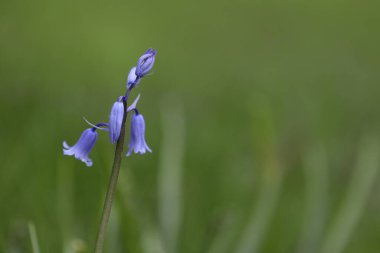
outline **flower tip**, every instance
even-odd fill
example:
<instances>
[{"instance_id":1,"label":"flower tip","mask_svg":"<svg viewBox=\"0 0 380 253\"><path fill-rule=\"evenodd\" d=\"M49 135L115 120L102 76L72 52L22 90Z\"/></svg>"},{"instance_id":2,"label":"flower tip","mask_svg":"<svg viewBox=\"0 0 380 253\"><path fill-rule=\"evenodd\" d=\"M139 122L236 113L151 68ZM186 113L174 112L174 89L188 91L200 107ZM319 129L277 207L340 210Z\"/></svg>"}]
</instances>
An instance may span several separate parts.
<instances>
[{"instance_id":1,"label":"flower tip","mask_svg":"<svg viewBox=\"0 0 380 253\"><path fill-rule=\"evenodd\" d=\"M63 145L64 149L69 149L70 148L66 141L63 141Z\"/></svg>"},{"instance_id":2,"label":"flower tip","mask_svg":"<svg viewBox=\"0 0 380 253\"><path fill-rule=\"evenodd\" d=\"M94 162L90 159L85 160L85 159L80 160L85 163L87 167L92 167L93 163Z\"/></svg>"},{"instance_id":3,"label":"flower tip","mask_svg":"<svg viewBox=\"0 0 380 253\"><path fill-rule=\"evenodd\" d=\"M154 57L157 53L157 51L152 48L150 48L144 53L147 54L152 54Z\"/></svg>"}]
</instances>

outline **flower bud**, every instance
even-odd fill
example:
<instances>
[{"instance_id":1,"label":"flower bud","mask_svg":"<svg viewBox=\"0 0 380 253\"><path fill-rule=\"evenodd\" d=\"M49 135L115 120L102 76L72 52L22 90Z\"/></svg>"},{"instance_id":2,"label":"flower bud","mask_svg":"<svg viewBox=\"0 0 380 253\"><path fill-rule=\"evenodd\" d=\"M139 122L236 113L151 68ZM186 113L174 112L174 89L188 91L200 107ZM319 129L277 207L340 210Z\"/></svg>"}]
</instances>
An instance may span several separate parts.
<instances>
[{"instance_id":1,"label":"flower bud","mask_svg":"<svg viewBox=\"0 0 380 253\"><path fill-rule=\"evenodd\" d=\"M109 132L111 143L115 144L118 140L120 135L121 127L124 114L124 107L123 103L121 99L120 99L114 103L112 108L111 111L109 121Z\"/></svg>"},{"instance_id":2,"label":"flower bud","mask_svg":"<svg viewBox=\"0 0 380 253\"><path fill-rule=\"evenodd\" d=\"M136 67L133 67L130 71L128 75L127 86L128 90L129 89L138 84L139 80L139 79L136 75Z\"/></svg>"},{"instance_id":3,"label":"flower bud","mask_svg":"<svg viewBox=\"0 0 380 253\"><path fill-rule=\"evenodd\" d=\"M137 63L136 69L136 73L135 73L138 78L140 78L146 75L152 68L154 64L155 60L156 51L150 48L140 57Z\"/></svg>"}]
</instances>

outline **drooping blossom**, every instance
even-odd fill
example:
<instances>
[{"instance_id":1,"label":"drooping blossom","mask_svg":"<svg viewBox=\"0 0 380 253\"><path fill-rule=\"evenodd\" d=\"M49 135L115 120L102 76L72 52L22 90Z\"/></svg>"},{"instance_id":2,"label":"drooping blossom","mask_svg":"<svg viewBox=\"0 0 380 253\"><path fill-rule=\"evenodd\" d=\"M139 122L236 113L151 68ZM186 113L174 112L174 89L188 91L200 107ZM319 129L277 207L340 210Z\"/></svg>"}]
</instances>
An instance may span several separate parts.
<instances>
[{"instance_id":1,"label":"drooping blossom","mask_svg":"<svg viewBox=\"0 0 380 253\"><path fill-rule=\"evenodd\" d=\"M85 163L88 167L92 166L93 162L92 161L88 156L94 146L95 143L98 135L96 131L96 128L89 128L84 131L75 145L70 147L64 140L63 144L63 148L64 147L63 151L64 155L73 156L77 159Z\"/></svg>"},{"instance_id":2,"label":"drooping blossom","mask_svg":"<svg viewBox=\"0 0 380 253\"><path fill-rule=\"evenodd\" d=\"M133 115L131 121L130 138L130 142L128 146L129 148L127 155L129 157L132 152L133 151L136 155L136 153L145 154L146 152L147 151L152 152L152 151L146 143L145 138L145 121L142 115L136 110L135 109L136 114Z\"/></svg>"},{"instance_id":3,"label":"drooping blossom","mask_svg":"<svg viewBox=\"0 0 380 253\"><path fill-rule=\"evenodd\" d=\"M120 97L113 105L110 115L109 120L109 134L111 142L111 143L115 144L118 140L119 139L122 122L124 114L124 106L122 101L122 97Z\"/></svg>"}]
</instances>

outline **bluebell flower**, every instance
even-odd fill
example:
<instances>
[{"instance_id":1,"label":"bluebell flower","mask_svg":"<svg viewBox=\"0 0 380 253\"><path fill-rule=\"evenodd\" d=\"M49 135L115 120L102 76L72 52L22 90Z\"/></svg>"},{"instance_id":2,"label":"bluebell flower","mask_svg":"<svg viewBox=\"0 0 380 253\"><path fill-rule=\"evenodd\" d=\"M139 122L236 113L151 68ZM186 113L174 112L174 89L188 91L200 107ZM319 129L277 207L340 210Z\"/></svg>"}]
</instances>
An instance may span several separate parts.
<instances>
[{"instance_id":1,"label":"bluebell flower","mask_svg":"<svg viewBox=\"0 0 380 253\"><path fill-rule=\"evenodd\" d=\"M132 116L131 123L130 142L128 146L129 148L127 155L128 156L130 155L133 150L136 155L136 153L145 154L146 150L150 152L153 152L152 151L148 146L146 143L145 138L145 122L143 116L136 111L136 114Z\"/></svg>"},{"instance_id":2,"label":"bluebell flower","mask_svg":"<svg viewBox=\"0 0 380 253\"><path fill-rule=\"evenodd\" d=\"M113 105L113 106L111 110L109 121L109 134L111 142L111 143L115 144L118 140L119 139L122 122L124 114L124 106L122 101L123 97L120 97Z\"/></svg>"},{"instance_id":3,"label":"bluebell flower","mask_svg":"<svg viewBox=\"0 0 380 253\"><path fill-rule=\"evenodd\" d=\"M129 89L138 84L140 79L137 77L136 72L136 67L133 67L130 71L128 75L127 86L128 90Z\"/></svg>"},{"instance_id":4,"label":"bluebell flower","mask_svg":"<svg viewBox=\"0 0 380 253\"><path fill-rule=\"evenodd\" d=\"M136 69L136 73L135 73L138 78L140 78L146 75L152 68L154 64L155 60L156 50L154 50L150 48L140 57L137 63Z\"/></svg>"},{"instance_id":5,"label":"bluebell flower","mask_svg":"<svg viewBox=\"0 0 380 253\"><path fill-rule=\"evenodd\" d=\"M64 141L63 144L64 149L63 150L64 155L72 156L74 155L76 159L80 160L85 163L88 167L92 166L93 162L92 161L88 156L94 146L95 143L98 135L96 131L96 128L89 128L84 131L75 145L71 147Z\"/></svg>"}]
</instances>

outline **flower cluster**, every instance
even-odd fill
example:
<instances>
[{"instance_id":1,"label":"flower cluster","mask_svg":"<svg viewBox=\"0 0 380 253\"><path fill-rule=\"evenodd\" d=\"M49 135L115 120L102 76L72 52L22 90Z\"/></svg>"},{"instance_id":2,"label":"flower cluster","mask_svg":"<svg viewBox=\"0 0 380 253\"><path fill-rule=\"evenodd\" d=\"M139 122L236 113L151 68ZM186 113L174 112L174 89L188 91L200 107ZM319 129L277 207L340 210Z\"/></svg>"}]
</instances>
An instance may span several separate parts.
<instances>
[{"instance_id":1,"label":"flower cluster","mask_svg":"<svg viewBox=\"0 0 380 253\"><path fill-rule=\"evenodd\" d=\"M130 70L127 80L127 91L125 96L120 96L114 104L113 104L109 118L109 122L105 123L92 124L86 120L92 127L85 130L80 137L76 144L70 147L64 140L63 145L63 151L64 155L73 156L77 159L82 161L88 166L92 166L93 162L89 157L89 154L93 148L98 137L97 130L109 131L110 142L114 144L118 142L124 118L128 112L135 112L131 120L129 149L126 156L129 156L132 152L143 154L147 151L152 152L145 140L145 121L143 117L137 109L136 106L140 96L139 95L129 107L127 107L130 91L139 84L140 80L149 73L153 66L155 61L156 51L152 49L148 49L138 60L137 65Z\"/></svg>"}]
</instances>

